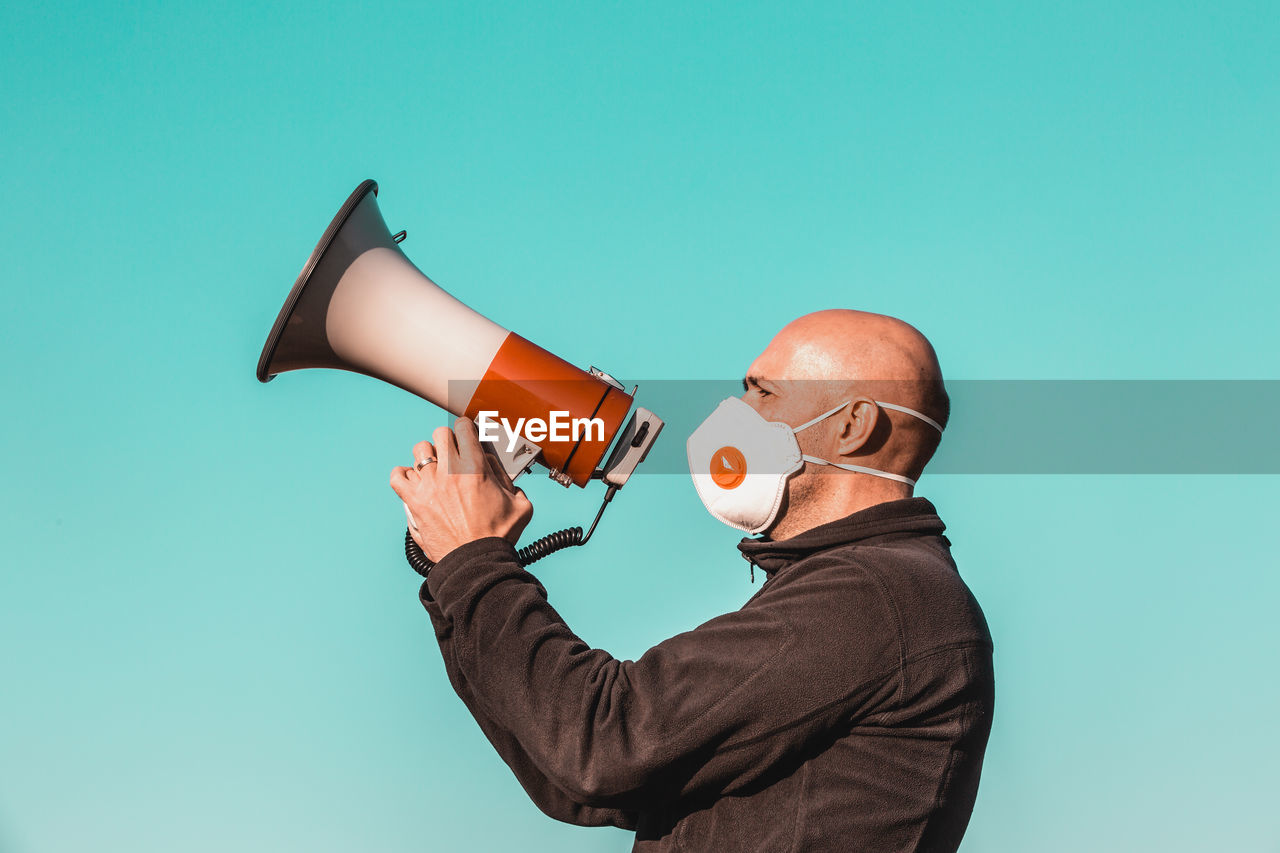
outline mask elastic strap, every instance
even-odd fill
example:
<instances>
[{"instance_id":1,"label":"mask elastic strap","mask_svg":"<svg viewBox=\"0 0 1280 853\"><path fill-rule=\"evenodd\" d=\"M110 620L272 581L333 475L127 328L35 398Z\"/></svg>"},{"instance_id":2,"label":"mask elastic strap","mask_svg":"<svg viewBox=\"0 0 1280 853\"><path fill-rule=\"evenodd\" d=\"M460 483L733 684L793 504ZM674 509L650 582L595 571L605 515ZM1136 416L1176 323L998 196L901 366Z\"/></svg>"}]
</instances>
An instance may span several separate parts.
<instances>
[{"instance_id":1,"label":"mask elastic strap","mask_svg":"<svg viewBox=\"0 0 1280 853\"><path fill-rule=\"evenodd\" d=\"M807 455L802 455L803 460L817 464L830 466L857 473L862 473L880 477L903 483L915 487L916 481L908 477L857 465L837 463Z\"/></svg>"},{"instance_id":2,"label":"mask elastic strap","mask_svg":"<svg viewBox=\"0 0 1280 853\"><path fill-rule=\"evenodd\" d=\"M879 401L874 401L878 406L910 415L926 423L943 434L944 430L940 423L924 414L910 408L896 404ZM839 411L851 401L846 400L828 411L798 426L793 428L793 432L799 432L829 417Z\"/></svg>"},{"instance_id":3,"label":"mask elastic strap","mask_svg":"<svg viewBox=\"0 0 1280 853\"><path fill-rule=\"evenodd\" d=\"M793 428L793 432L799 432L829 417L839 411L851 401L846 400L828 411L806 422L799 426Z\"/></svg>"},{"instance_id":4,"label":"mask elastic strap","mask_svg":"<svg viewBox=\"0 0 1280 853\"><path fill-rule=\"evenodd\" d=\"M934 428L941 434L945 431L939 422L917 411L904 406L880 401L875 401L879 406L907 414L925 422Z\"/></svg>"}]
</instances>

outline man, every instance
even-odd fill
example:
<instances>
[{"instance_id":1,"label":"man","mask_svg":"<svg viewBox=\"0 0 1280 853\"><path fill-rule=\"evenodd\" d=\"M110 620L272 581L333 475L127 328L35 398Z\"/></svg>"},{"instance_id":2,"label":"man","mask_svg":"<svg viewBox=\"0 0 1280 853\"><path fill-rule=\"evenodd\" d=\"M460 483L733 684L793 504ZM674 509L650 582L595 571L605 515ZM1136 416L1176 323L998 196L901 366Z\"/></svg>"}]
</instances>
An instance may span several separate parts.
<instances>
[{"instance_id":1,"label":"man","mask_svg":"<svg viewBox=\"0 0 1280 853\"><path fill-rule=\"evenodd\" d=\"M934 349L914 328L891 317L843 310L814 313L787 325L750 367L741 401L731 397L689 440L689 453L700 495L717 518L763 537L742 540L739 550L768 576L761 590L742 608L661 643L635 661L619 661L579 640L547 602L543 587L518 565L513 545L532 514L532 506L482 451L473 425L464 418L414 448L416 467L394 469L391 484L418 523L415 539L435 564L421 590L454 688L535 803L553 818L581 825L611 825L636 830L635 850L737 850L952 851L958 847L974 803L994 705L991 640L981 611L957 573L941 523L928 500L912 497L912 486L937 446L949 409Z\"/></svg>"}]
</instances>

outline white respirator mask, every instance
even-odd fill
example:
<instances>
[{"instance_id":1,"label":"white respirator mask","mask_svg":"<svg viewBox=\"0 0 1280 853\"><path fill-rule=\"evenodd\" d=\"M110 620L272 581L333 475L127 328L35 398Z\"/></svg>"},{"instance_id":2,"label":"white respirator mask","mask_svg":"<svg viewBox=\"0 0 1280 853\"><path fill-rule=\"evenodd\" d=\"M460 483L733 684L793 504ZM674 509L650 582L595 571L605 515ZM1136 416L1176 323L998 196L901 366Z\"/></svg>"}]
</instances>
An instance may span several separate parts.
<instances>
[{"instance_id":1,"label":"white respirator mask","mask_svg":"<svg viewBox=\"0 0 1280 853\"><path fill-rule=\"evenodd\" d=\"M916 481L901 475L861 466L834 462L803 454L796 438L797 433L831 416L848 405L847 401L794 428L785 423L768 421L739 397L731 397L724 400L687 440L688 462L697 493L709 512L721 522L754 535L768 528L774 521L780 508L787 480L808 462L881 477L914 486ZM916 417L941 432L943 428L938 422L921 413L903 406L876 401L876 405Z\"/></svg>"}]
</instances>

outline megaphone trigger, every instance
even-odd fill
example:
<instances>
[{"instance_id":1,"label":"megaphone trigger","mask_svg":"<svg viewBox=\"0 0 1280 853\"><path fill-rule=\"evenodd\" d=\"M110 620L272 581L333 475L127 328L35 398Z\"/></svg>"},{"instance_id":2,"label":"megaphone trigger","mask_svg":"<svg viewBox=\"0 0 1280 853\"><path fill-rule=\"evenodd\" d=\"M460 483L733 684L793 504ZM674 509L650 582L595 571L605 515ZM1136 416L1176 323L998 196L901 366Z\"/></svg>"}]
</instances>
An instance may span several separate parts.
<instances>
[{"instance_id":1,"label":"megaphone trigger","mask_svg":"<svg viewBox=\"0 0 1280 853\"><path fill-rule=\"evenodd\" d=\"M498 440L494 442L484 441L482 447L497 460L513 483L517 478L531 470L540 453L540 448L531 442L525 441L517 434L511 432L505 421L498 420L495 427L499 432Z\"/></svg>"}]
</instances>

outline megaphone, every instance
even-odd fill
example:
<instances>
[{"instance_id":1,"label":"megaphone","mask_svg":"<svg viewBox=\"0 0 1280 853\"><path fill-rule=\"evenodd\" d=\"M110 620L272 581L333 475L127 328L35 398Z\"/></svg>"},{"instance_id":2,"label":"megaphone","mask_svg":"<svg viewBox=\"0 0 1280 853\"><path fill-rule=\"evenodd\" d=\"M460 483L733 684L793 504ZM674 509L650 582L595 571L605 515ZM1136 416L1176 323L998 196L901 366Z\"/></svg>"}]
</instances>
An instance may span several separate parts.
<instances>
[{"instance_id":1,"label":"megaphone","mask_svg":"<svg viewBox=\"0 0 1280 853\"><path fill-rule=\"evenodd\" d=\"M634 394L602 370L582 370L482 315L435 284L399 249L406 232L391 234L377 205L377 183L367 179L348 197L313 250L275 320L257 365L257 378L264 383L283 372L313 368L341 369L371 376L415 394L454 414L473 418L513 481L537 464L547 468L552 478L565 486L601 479L609 488L605 503L645 458L664 422L645 408L632 409Z\"/></svg>"}]
</instances>

